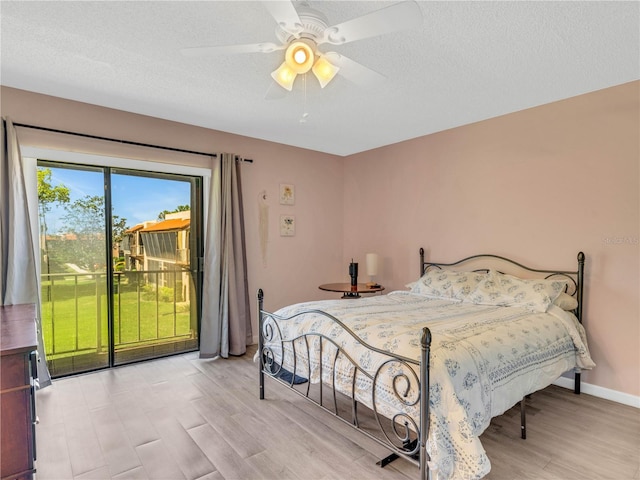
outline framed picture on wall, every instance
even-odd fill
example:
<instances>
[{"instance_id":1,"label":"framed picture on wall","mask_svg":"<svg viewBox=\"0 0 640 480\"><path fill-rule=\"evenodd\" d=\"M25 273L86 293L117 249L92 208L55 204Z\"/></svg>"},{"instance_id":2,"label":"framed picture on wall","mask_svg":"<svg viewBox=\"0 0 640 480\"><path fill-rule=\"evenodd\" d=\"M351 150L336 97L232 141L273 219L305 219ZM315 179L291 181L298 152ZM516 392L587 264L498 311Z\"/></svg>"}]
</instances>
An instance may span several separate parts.
<instances>
[{"instance_id":1,"label":"framed picture on wall","mask_svg":"<svg viewBox=\"0 0 640 480\"><path fill-rule=\"evenodd\" d=\"M295 217L291 215L280 215L280 236L295 236Z\"/></svg>"},{"instance_id":2,"label":"framed picture on wall","mask_svg":"<svg viewBox=\"0 0 640 480\"><path fill-rule=\"evenodd\" d=\"M294 205L295 201L295 188L293 184L280 184L280 205Z\"/></svg>"}]
</instances>

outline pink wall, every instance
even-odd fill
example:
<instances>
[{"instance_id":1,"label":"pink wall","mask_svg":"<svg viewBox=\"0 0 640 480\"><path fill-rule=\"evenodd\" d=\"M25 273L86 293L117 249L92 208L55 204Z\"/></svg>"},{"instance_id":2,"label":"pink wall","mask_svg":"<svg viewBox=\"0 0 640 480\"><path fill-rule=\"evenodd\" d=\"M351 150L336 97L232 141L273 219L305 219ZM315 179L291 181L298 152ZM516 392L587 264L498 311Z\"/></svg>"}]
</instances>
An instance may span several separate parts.
<instances>
[{"instance_id":1,"label":"pink wall","mask_svg":"<svg viewBox=\"0 0 640 480\"><path fill-rule=\"evenodd\" d=\"M533 267L575 268L577 251L583 250L587 256L585 322L597 368L584 376L588 383L640 396L639 221L639 81L344 158L3 87L1 113L17 122L202 151L228 151L256 160L243 166L243 173L250 291L265 288L267 308L274 309L292 302L336 296L318 291L318 284L334 281L348 281L347 264L351 257L363 265L366 251L378 252L383 264L379 280L389 290L398 289L418 276L418 248L424 246L432 259L451 260L479 252L503 254ZM87 142L20 129L21 142L37 146L62 147L94 153L206 167L207 158L123 146L107 142ZM270 220L267 266L263 266L258 239L258 192L267 190ZM296 215L296 237L279 237L278 226L279 214ZM293 183L297 189L295 206L278 205L278 184Z\"/></svg>"},{"instance_id":2,"label":"pink wall","mask_svg":"<svg viewBox=\"0 0 640 480\"><path fill-rule=\"evenodd\" d=\"M494 253L514 258L531 267L576 269L576 255L581 249L586 255L586 298L584 322L597 368L583 376L586 382L633 395L640 395L640 270L639 239L640 81L631 83L351 156L345 162L344 193L344 263L353 256L363 262L366 251L375 251L385 260L380 282L393 290L418 277L418 249L425 246L431 259L450 261L475 253Z\"/></svg>"},{"instance_id":3,"label":"pink wall","mask_svg":"<svg viewBox=\"0 0 640 480\"><path fill-rule=\"evenodd\" d=\"M343 271L342 254L343 228L342 224L343 158L259 140L38 94L2 86L1 113L16 123L22 123L113 138L206 152L231 152L254 160L253 164L243 164L242 173L245 212L248 262L250 266L249 283L252 311L255 318L255 293L259 287L265 289L266 307L273 310L284 305L311 298L330 298L329 294L318 290L318 285L335 279ZM92 140L19 128L18 135L22 144L191 166L210 168L210 158ZM263 265L258 233L258 193L266 189L269 209L269 236L267 265ZM280 237L278 221L281 214L290 214L296 217L297 228L295 237ZM295 206L280 206L279 183L293 183L296 190Z\"/></svg>"}]
</instances>

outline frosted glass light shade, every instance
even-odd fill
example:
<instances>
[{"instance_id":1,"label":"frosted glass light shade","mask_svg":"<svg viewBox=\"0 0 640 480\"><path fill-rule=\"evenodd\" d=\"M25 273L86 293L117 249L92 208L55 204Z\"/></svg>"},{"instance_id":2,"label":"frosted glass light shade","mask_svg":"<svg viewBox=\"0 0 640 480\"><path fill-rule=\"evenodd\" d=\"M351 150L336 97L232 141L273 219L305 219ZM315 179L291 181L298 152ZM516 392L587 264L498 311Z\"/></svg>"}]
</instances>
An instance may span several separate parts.
<instances>
[{"instance_id":1,"label":"frosted glass light shade","mask_svg":"<svg viewBox=\"0 0 640 480\"><path fill-rule=\"evenodd\" d=\"M297 73L288 66L286 62L283 62L280 67L271 73L272 78L282 87L290 91L292 90L293 84L296 77Z\"/></svg>"},{"instance_id":2,"label":"frosted glass light shade","mask_svg":"<svg viewBox=\"0 0 640 480\"><path fill-rule=\"evenodd\" d=\"M379 263L378 255L374 253L366 253L366 267L367 275L372 276L376 276L378 273L378 261Z\"/></svg>"},{"instance_id":3,"label":"frosted glass light shade","mask_svg":"<svg viewBox=\"0 0 640 480\"><path fill-rule=\"evenodd\" d=\"M312 70L322 89L333 79L340 69L331 63L324 57L316 56L314 52L315 47L315 43L305 39L301 39L293 42L287 47L283 64L276 70L271 73L272 78L281 86L291 92L297 74L305 74L310 70Z\"/></svg>"},{"instance_id":4,"label":"frosted glass light shade","mask_svg":"<svg viewBox=\"0 0 640 480\"><path fill-rule=\"evenodd\" d=\"M336 76L340 68L332 64L323 57L319 57L313 66L312 71L318 80L322 89Z\"/></svg>"},{"instance_id":5,"label":"frosted glass light shade","mask_svg":"<svg viewBox=\"0 0 640 480\"><path fill-rule=\"evenodd\" d=\"M297 41L290 44L285 53L285 62L291 70L298 74L303 74L309 71L312 67L314 63L314 53L310 46L302 41Z\"/></svg>"}]
</instances>

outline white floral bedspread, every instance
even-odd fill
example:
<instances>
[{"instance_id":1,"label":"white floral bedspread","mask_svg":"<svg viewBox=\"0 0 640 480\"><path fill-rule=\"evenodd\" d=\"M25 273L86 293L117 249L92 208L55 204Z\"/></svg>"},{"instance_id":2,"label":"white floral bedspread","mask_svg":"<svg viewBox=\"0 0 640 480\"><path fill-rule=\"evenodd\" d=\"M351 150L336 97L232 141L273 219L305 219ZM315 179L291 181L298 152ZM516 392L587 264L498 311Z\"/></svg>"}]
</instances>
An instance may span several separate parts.
<instances>
[{"instance_id":1,"label":"white floral bedspread","mask_svg":"<svg viewBox=\"0 0 640 480\"><path fill-rule=\"evenodd\" d=\"M478 438L488 426L492 417L502 414L525 396L549 385L565 372L575 368L589 369L594 366L588 351L584 330L573 315L553 306L545 313L533 313L521 308L476 305L429 298L404 292L393 292L387 295L350 300L333 300L301 303L280 309L276 314L286 318L315 308L333 315L371 346L416 360L420 360L420 343L423 327L428 326L432 333L430 380L430 427L428 446L434 479L478 479L490 472L490 462ZM369 351L324 316L308 313L280 323L281 335L288 340L310 330L330 338L343 348L362 368L373 375L384 357ZM419 422L418 406L400 406L391 385L376 385L376 409L389 418L402 407ZM336 387L348 395L351 390L352 364L340 360L336 380ZM361 374L357 379L356 399L372 408L371 381ZM323 381L332 383L329 367L333 353L327 350L323 356ZM319 364L312 359L311 380L317 382L319 378ZM299 358L295 373L306 372L305 360ZM285 354L285 368L293 367ZM413 389L408 398L415 398L417 390ZM386 369L391 372L398 367L391 364Z\"/></svg>"}]
</instances>

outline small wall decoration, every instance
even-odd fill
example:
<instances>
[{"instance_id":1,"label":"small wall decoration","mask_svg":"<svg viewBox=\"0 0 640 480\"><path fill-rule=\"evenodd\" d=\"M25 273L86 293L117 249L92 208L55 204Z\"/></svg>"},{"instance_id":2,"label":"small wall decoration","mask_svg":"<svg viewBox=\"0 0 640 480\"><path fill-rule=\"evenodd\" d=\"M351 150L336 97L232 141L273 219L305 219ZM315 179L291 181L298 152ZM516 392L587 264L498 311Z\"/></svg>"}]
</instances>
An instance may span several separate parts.
<instances>
[{"instance_id":1,"label":"small wall decoration","mask_svg":"<svg viewBox=\"0 0 640 480\"><path fill-rule=\"evenodd\" d=\"M295 236L295 217L291 215L280 215L280 236Z\"/></svg>"},{"instance_id":2,"label":"small wall decoration","mask_svg":"<svg viewBox=\"0 0 640 480\"><path fill-rule=\"evenodd\" d=\"M285 205L294 205L295 201L295 188L293 184L280 184L280 204Z\"/></svg>"}]
</instances>

